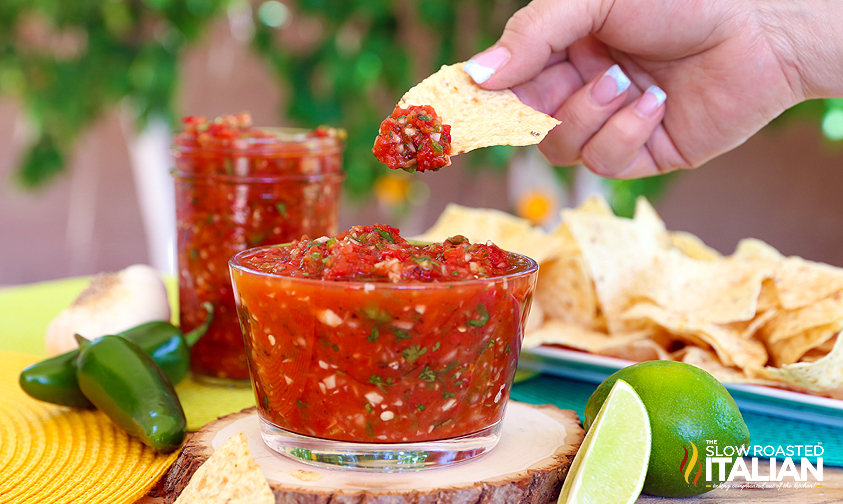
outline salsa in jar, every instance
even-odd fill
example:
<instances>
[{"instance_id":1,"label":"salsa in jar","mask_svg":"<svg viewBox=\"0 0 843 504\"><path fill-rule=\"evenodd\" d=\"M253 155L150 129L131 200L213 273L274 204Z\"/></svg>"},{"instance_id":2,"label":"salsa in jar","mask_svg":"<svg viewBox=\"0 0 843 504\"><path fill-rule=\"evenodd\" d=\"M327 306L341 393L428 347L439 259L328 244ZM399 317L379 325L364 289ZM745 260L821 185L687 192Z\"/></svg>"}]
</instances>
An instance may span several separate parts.
<instances>
[{"instance_id":1,"label":"salsa in jar","mask_svg":"<svg viewBox=\"0 0 843 504\"><path fill-rule=\"evenodd\" d=\"M230 260L231 271L260 417L272 426L307 437L362 443L407 443L451 439L495 427L503 417L520 351L523 329L533 294L538 267L532 259L502 250L493 244L473 244L460 235L428 246L409 243L392 226L357 226L334 237L304 238L283 246L257 248L241 252Z\"/></svg>"},{"instance_id":2,"label":"salsa in jar","mask_svg":"<svg viewBox=\"0 0 843 504\"><path fill-rule=\"evenodd\" d=\"M238 322L227 264L232 255L250 247L288 242L305 234L319 235L336 233L342 178L342 154L345 132L328 128L318 128L312 131L253 127L248 113L209 120L202 117L184 118L184 129L174 138L175 180L180 320L183 331L188 331L201 324L206 316L202 303L211 302L215 308L213 320L207 332L191 349L191 368L194 376L212 379L248 381L249 375L242 335Z\"/></svg>"},{"instance_id":3,"label":"salsa in jar","mask_svg":"<svg viewBox=\"0 0 843 504\"><path fill-rule=\"evenodd\" d=\"M373 154L380 161L392 169L402 169L409 172L435 170L450 165L451 143L450 125L444 124L431 105L401 107L396 105L392 115L381 123L373 148Z\"/></svg>"}]
</instances>

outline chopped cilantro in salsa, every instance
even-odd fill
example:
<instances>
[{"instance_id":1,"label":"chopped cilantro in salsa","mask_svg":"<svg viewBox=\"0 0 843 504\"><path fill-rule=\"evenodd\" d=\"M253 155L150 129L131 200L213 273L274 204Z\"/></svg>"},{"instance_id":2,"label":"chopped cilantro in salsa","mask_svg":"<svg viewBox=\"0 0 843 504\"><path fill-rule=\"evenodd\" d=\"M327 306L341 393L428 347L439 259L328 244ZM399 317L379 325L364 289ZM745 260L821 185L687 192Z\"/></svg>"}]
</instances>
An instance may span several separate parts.
<instances>
[{"instance_id":1,"label":"chopped cilantro in salsa","mask_svg":"<svg viewBox=\"0 0 843 504\"><path fill-rule=\"evenodd\" d=\"M391 116L382 122L373 149L373 153L377 159L392 169L403 169L408 172L434 170L450 165L451 141L450 126L443 123L432 107L428 105L411 107L404 109L396 106Z\"/></svg>"},{"instance_id":2,"label":"chopped cilantro in salsa","mask_svg":"<svg viewBox=\"0 0 843 504\"><path fill-rule=\"evenodd\" d=\"M269 398L258 405L262 417L280 428L307 436L356 442L391 443L444 439L480 432L497 424L502 418L515 371L527 312L536 283L537 263L489 244L472 244L463 235L429 245L411 244L389 225L357 226L333 238L301 239L290 244L240 252L231 260L231 273L237 294L238 310L246 319L242 324L256 396Z\"/></svg>"}]
</instances>

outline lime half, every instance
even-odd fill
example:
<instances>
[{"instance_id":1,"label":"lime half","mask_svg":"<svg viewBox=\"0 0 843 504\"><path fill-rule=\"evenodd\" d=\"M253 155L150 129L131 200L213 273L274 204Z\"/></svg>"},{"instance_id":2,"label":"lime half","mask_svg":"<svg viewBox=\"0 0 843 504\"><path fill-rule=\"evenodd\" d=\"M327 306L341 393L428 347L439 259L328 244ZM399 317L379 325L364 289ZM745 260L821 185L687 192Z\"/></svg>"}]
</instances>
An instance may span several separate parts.
<instances>
[{"instance_id":1,"label":"lime half","mask_svg":"<svg viewBox=\"0 0 843 504\"><path fill-rule=\"evenodd\" d=\"M617 380L585 437L566 477L558 500L559 504L571 503L610 504L632 503L637 500L645 480L651 448L651 429L647 412L640 398L629 384L621 380Z\"/></svg>"}]
</instances>

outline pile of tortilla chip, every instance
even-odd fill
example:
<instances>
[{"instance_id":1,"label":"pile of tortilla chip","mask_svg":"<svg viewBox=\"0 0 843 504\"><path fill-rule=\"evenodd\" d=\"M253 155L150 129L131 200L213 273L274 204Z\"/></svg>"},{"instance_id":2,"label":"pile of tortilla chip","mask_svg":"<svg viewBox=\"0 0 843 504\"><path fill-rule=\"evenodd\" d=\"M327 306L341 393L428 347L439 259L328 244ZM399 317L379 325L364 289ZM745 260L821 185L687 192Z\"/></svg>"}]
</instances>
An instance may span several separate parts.
<instances>
[{"instance_id":1,"label":"pile of tortilla chip","mask_svg":"<svg viewBox=\"0 0 843 504\"><path fill-rule=\"evenodd\" d=\"M673 359L701 367L725 382L759 384L843 399L843 338L837 338L843 326L843 269L794 257L786 257L767 244L755 239L742 240L733 254L725 257L689 233L670 232L646 199L639 199L633 219L616 217L602 198L591 198L576 209L563 210L561 225L549 234L505 213L450 205L437 222L421 239L434 240L461 233L473 241L493 240L499 247L533 257L540 263L538 284L523 347L552 344L595 354L634 360Z\"/></svg>"}]
</instances>

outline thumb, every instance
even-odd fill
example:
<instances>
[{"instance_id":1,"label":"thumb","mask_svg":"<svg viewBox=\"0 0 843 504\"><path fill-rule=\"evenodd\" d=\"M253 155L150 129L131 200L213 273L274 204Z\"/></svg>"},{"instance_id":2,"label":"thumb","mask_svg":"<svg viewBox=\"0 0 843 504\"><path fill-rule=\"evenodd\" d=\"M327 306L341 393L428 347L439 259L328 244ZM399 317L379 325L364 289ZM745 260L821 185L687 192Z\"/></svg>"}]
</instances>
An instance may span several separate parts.
<instances>
[{"instance_id":1,"label":"thumb","mask_svg":"<svg viewBox=\"0 0 843 504\"><path fill-rule=\"evenodd\" d=\"M601 17L600 10L601 0L534 0L513 15L507 22L501 38L493 46L470 59L463 68L475 82L489 89L504 89L530 80L545 68L552 57L558 58L572 43L591 33Z\"/></svg>"}]
</instances>

